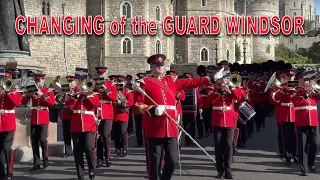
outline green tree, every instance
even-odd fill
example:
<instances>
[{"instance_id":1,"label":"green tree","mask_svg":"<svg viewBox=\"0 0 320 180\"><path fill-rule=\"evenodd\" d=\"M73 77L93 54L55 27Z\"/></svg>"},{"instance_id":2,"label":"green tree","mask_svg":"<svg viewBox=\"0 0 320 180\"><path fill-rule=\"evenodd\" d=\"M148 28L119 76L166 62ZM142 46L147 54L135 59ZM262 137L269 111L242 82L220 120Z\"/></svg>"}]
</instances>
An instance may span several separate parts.
<instances>
[{"instance_id":1,"label":"green tree","mask_svg":"<svg viewBox=\"0 0 320 180\"><path fill-rule=\"evenodd\" d=\"M305 57L308 57L308 49L304 48L299 48L297 51L298 54Z\"/></svg>"},{"instance_id":2,"label":"green tree","mask_svg":"<svg viewBox=\"0 0 320 180\"><path fill-rule=\"evenodd\" d=\"M292 50L291 50L283 45L284 44L281 44L277 46L275 50L275 54L276 60L282 60L286 63L297 64L306 64L311 63L311 59L310 59L307 57L305 57Z\"/></svg>"},{"instance_id":3,"label":"green tree","mask_svg":"<svg viewBox=\"0 0 320 180\"><path fill-rule=\"evenodd\" d=\"M240 60L241 54L240 47L236 41L235 48L235 54L236 62Z\"/></svg>"},{"instance_id":4,"label":"green tree","mask_svg":"<svg viewBox=\"0 0 320 180\"><path fill-rule=\"evenodd\" d=\"M310 48L308 48L308 57L313 60L311 61L314 63L320 63L320 42L314 42Z\"/></svg>"}]
</instances>

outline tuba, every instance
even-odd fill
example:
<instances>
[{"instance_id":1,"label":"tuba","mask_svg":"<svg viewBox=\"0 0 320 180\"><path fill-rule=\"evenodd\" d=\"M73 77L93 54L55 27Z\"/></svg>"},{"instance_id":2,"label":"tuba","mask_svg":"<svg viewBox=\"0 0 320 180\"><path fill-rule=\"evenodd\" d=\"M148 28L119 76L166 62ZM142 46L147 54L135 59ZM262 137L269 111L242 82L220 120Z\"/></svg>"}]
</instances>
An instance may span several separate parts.
<instances>
[{"instance_id":1,"label":"tuba","mask_svg":"<svg viewBox=\"0 0 320 180\"><path fill-rule=\"evenodd\" d=\"M267 92L270 87L272 86L281 87L281 83L276 77L276 71L271 77L268 82L265 88L264 92Z\"/></svg>"},{"instance_id":2,"label":"tuba","mask_svg":"<svg viewBox=\"0 0 320 180\"><path fill-rule=\"evenodd\" d=\"M9 91L12 90L12 89L14 85L14 83L12 79L8 77L6 77L0 80L0 84L1 88L5 91Z\"/></svg>"},{"instance_id":3,"label":"tuba","mask_svg":"<svg viewBox=\"0 0 320 180\"><path fill-rule=\"evenodd\" d=\"M242 80L241 76L237 74L232 74L230 77L229 86L233 87L231 88L239 87L241 86Z\"/></svg>"}]
</instances>

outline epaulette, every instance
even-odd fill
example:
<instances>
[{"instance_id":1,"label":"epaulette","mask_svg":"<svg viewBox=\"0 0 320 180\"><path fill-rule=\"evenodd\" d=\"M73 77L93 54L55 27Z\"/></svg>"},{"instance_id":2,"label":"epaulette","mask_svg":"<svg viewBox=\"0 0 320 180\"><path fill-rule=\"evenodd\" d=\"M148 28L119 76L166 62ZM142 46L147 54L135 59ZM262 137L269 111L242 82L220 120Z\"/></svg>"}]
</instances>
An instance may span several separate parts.
<instances>
[{"instance_id":1,"label":"epaulette","mask_svg":"<svg viewBox=\"0 0 320 180\"><path fill-rule=\"evenodd\" d=\"M171 75L173 81L175 82L178 78L178 76L175 76Z\"/></svg>"},{"instance_id":2,"label":"epaulette","mask_svg":"<svg viewBox=\"0 0 320 180\"><path fill-rule=\"evenodd\" d=\"M148 77L143 77L145 78L139 79L138 78L137 82L145 84L145 83L144 79Z\"/></svg>"}]
</instances>

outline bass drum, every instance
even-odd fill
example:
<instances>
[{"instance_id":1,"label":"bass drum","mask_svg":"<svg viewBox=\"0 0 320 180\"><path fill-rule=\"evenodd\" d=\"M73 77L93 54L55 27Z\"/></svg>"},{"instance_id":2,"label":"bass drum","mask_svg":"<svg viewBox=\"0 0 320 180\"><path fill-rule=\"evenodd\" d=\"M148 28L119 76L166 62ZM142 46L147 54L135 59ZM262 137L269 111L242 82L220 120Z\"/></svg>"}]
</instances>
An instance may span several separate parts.
<instances>
[{"instance_id":1,"label":"bass drum","mask_svg":"<svg viewBox=\"0 0 320 180\"><path fill-rule=\"evenodd\" d=\"M181 102L183 112L184 111L197 111L197 102L196 93L196 89L191 89L193 90L185 90L185 100Z\"/></svg>"}]
</instances>

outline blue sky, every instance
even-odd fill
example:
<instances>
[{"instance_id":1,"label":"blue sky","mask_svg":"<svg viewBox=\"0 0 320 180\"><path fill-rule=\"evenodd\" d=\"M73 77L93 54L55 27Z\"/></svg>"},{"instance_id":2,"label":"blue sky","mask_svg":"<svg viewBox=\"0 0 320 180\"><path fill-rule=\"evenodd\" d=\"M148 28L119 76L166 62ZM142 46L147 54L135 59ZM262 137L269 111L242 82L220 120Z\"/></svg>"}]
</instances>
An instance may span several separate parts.
<instances>
[{"instance_id":1,"label":"blue sky","mask_svg":"<svg viewBox=\"0 0 320 180\"><path fill-rule=\"evenodd\" d=\"M315 0L315 5L317 13L316 14L320 15L320 0Z\"/></svg>"}]
</instances>

